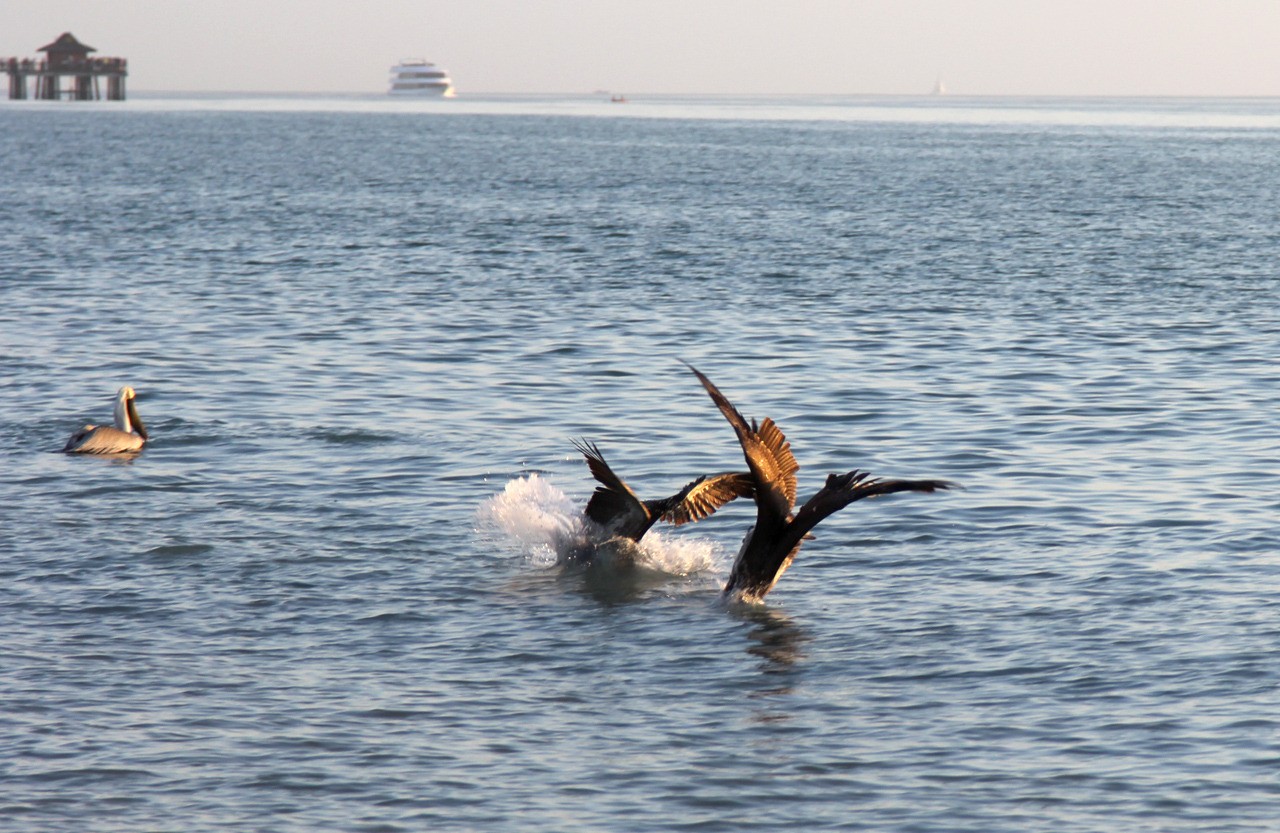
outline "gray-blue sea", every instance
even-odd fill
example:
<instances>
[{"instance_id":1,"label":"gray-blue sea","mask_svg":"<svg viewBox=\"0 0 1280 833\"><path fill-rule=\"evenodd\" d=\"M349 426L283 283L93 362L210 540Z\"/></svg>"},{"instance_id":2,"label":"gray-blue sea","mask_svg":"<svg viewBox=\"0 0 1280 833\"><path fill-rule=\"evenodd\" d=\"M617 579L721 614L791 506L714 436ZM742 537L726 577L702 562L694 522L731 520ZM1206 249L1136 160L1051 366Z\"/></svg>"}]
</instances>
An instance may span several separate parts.
<instances>
[{"instance_id":1,"label":"gray-blue sea","mask_svg":"<svg viewBox=\"0 0 1280 833\"><path fill-rule=\"evenodd\" d=\"M142 96L121 104L0 102L0 829L7 831L863 831L1069 833L1280 830L1280 101L898 98L479 98L407 104L374 97ZM744 467L735 436L681 360L702 369L748 417L775 419L793 444L802 501L832 472L952 479L964 489L856 502L823 523L763 605L724 604L718 593L755 510L741 500L701 523L651 533L638 574L560 566L555 543L595 486L571 439L590 438L642 497L663 497L698 475ZM109 423L115 390L132 384L152 441L130 458L62 455L62 443L83 423Z\"/></svg>"}]
</instances>

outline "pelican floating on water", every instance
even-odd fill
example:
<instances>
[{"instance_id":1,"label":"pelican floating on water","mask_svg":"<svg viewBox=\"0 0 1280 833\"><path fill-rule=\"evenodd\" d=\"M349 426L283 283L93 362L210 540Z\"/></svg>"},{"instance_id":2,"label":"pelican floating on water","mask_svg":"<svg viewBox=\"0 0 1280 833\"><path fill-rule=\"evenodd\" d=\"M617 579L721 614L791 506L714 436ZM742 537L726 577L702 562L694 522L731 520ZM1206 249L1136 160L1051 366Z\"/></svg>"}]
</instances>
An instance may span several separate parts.
<instances>
[{"instance_id":1,"label":"pelican floating on water","mask_svg":"<svg viewBox=\"0 0 1280 833\"><path fill-rule=\"evenodd\" d=\"M659 519L677 525L705 519L731 500L752 494L753 482L750 472L733 472L699 477L670 497L642 501L620 477L615 474L596 445L585 440L574 440L574 445L584 456L595 479L600 483L589 500L584 511L585 516L603 531L605 540L621 538L637 543Z\"/></svg>"},{"instance_id":2,"label":"pelican floating on water","mask_svg":"<svg viewBox=\"0 0 1280 833\"><path fill-rule=\"evenodd\" d=\"M135 403L136 393L130 385L119 388L114 407L114 426L102 426L86 425L71 436L62 451L68 453L112 454L140 450L148 439L148 432L138 415Z\"/></svg>"},{"instance_id":3,"label":"pelican floating on water","mask_svg":"<svg viewBox=\"0 0 1280 833\"><path fill-rule=\"evenodd\" d=\"M752 476L758 519L744 539L723 592L727 596L753 602L762 600L789 566L809 533L823 519L856 500L903 491L928 492L948 489L954 484L941 480L880 480L856 470L843 474L830 474L824 486L796 512L796 473L799 468L786 437L771 419L748 422L710 380L695 368L688 364L736 433Z\"/></svg>"}]
</instances>

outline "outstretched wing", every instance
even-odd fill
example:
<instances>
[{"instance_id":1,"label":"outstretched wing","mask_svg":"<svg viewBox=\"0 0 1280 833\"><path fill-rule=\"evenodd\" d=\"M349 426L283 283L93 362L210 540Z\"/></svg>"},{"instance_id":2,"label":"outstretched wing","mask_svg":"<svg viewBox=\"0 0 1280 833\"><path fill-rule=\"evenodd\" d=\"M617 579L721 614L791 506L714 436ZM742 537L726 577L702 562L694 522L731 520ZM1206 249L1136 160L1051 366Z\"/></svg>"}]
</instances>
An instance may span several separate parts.
<instances>
[{"instance_id":1,"label":"outstretched wing","mask_svg":"<svg viewBox=\"0 0 1280 833\"><path fill-rule=\"evenodd\" d=\"M585 509L586 516L599 525L618 534L623 534L621 530L634 528L647 529L650 520L648 510L622 479L611 470L597 446L585 439L572 441L574 445L584 456L594 478L600 483L589 500Z\"/></svg>"},{"instance_id":2,"label":"outstretched wing","mask_svg":"<svg viewBox=\"0 0 1280 833\"><path fill-rule=\"evenodd\" d=\"M756 502L768 505L782 517L789 515L796 501L796 474L799 467L791 451L789 443L780 428L768 417L759 424L749 423L711 381L694 367L685 363L700 381L714 402L733 428L742 446L747 463L756 480Z\"/></svg>"},{"instance_id":3,"label":"outstretched wing","mask_svg":"<svg viewBox=\"0 0 1280 833\"><path fill-rule=\"evenodd\" d=\"M663 514L659 520L676 525L697 521L707 518L724 505L740 497L748 497L754 495L754 477L748 472L732 472L703 477L688 486L682 499Z\"/></svg>"},{"instance_id":4,"label":"outstretched wing","mask_svg":"<svg viewBox=\"0 0 1280 833\"><path fill-rule=\"evenodd\" d=\"M774 466L768 477L784 495L789 512L794 506L797 498L797 481L796 476L799 466L792 453L789 442L779 427L771 419L766 417L755 430L755 435L762 447L768 451L768 458Z\"/></svg>"},{"instance_id":5,"label":"outstretched wing","mask_svg":"<svg viewBox=\"0 0 1280 833\"><path fill-rule=\"evenodd\" d=\"M842 475L831 474L822 488L802 506L788 526L785 544L790 547L803 539L820 521L851 503L862 499L904 491L925 492L929 493L952 488L954 484L943 480L881 480L870 477L868 473L855 470Z\"/></svg>"}]
</instances>

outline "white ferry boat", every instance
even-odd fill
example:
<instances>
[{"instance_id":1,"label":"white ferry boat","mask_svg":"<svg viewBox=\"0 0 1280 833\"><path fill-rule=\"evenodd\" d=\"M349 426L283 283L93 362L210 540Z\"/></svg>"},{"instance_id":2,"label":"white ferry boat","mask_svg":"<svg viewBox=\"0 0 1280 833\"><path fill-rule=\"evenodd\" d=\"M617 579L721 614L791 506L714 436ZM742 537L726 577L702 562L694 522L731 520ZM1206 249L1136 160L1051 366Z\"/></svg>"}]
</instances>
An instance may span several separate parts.
<instances>
[{"instance_id":1,"label":"white ferry boat","mask_svg":"<svg viewBox=\"0 0 1280 833\"><path fill-rule=\"evenodd\" d=\"M402 61L391 69L391 82L388 94L398 96L429 97L452 97L454 93L452 81L447 71L425 60L413 59Z\"/></svg>"}]
</instances>

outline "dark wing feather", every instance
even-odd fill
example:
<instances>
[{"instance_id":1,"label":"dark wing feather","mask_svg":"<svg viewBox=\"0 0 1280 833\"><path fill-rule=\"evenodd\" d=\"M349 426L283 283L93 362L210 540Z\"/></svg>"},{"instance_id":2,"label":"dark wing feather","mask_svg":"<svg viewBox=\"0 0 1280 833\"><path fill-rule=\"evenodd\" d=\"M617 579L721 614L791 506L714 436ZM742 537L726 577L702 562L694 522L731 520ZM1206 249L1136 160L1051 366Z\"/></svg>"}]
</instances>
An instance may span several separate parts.
<instances>
[{"instance_id":1,"label":"dark wing feather","mask_svg":"<svg viewBox=\"0 0 1280 833\"><path fill-rule=\"evenodd\" d=\"M852 500L856 500L906 491L929 493L937 491L944 491L956 488L956 484L949 481L933 479L919 480L911 480L897 479L885 480L875 479L864 483L860 493Z\"/></svg>"},{"instance_id":2,"label":"dark wing feather","mask_svg":"<svg viewBox=\"0 0 1280 833\"><path fill-rule=\"evenodd\" d=\"M636 526L648 527L649 513L637 496L610 468L596 445L586 440L572 440L575 447L584 455L592 475L601 485L596 488L585 509L586 516L601 526L615 531Z\"/></svg>"},{"instance_id":3,"label":"dark wing feather","mask_svg":"<svg viewBox=\"0 0 1280 833\"><path fill-rule=\"evenodd\" d=\"M709 379L691 365L687 365L698 378L714 402L734 429L739 439L748 465L756 479L756 500L758 505L767 505L782 518L788 516L794 506L796 494L796 473L799 467L782 432L772 420L767 418L758 426L749 423Z\"/></svg>"},{"instance_id":4,"label":"dark wing feather","mask_svg":"<svg viewBox=\"0 0 1280 833\"><path fill-rule=\"evenodd\" d=\"M955 484L942 480L882 480L871 478L868 473L855 470L842 475L831 474L822 488L802 506L787 529L786 542L789 547L801 541L810 530L825 518L855 501L867 498L904 491L931 492L950 489Z\"/></svg>"},{"instance_id":5,"label":"dark wing feather","mask_svg":"<svg viewBox=\"0 0 1280 833\"><path fill-rule=\"evenodd\" d=\"M692 484L685 494L683 500L664 513L659 520L676 525L702 520L711 515L724 505L740 497L748 497L754 495L754 477L748 472L732 472L703 477Z\"/></svg>"}]
</instances>

